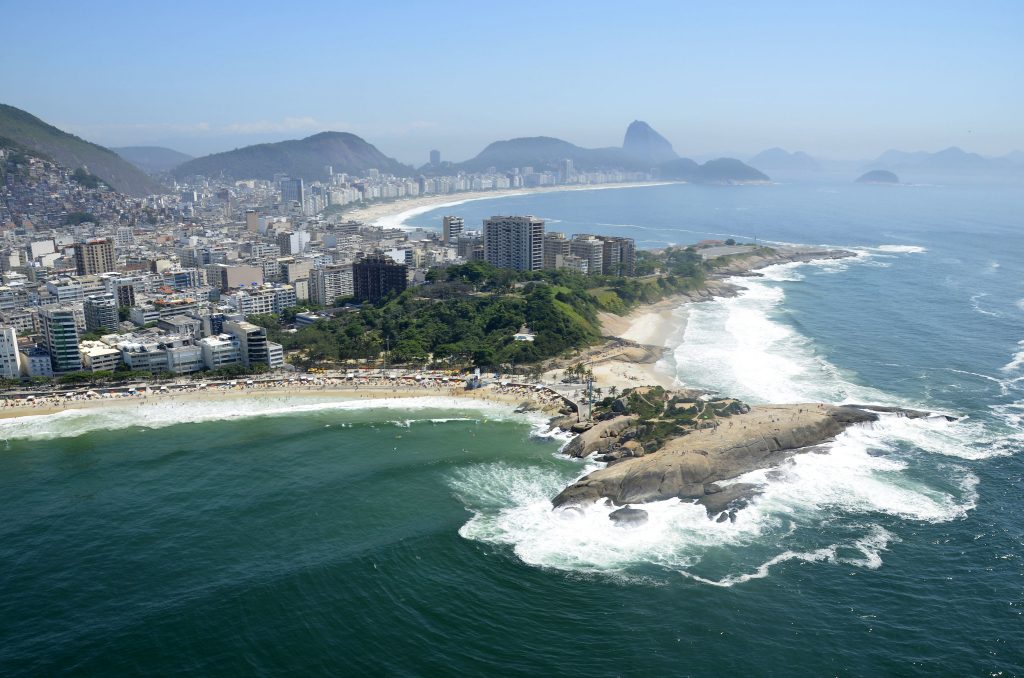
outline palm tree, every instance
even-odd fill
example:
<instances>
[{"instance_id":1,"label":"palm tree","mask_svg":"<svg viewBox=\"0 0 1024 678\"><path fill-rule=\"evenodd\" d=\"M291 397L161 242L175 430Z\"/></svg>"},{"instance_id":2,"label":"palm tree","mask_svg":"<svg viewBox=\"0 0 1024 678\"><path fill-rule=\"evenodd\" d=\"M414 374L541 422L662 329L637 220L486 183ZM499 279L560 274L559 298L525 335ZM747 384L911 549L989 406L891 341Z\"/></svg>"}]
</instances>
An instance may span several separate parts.
<instances>
[{"instance_id":1,"label":"palm tree","mask_svg":"<svg viewBox=\"0 0 1024 678\"><path fill-rule=\"evenodd\" d=\"M613 385L609 388L609 392L610 396L614 398L616 395L618 391L617 387Z\"/></svg>"}]
</instances>

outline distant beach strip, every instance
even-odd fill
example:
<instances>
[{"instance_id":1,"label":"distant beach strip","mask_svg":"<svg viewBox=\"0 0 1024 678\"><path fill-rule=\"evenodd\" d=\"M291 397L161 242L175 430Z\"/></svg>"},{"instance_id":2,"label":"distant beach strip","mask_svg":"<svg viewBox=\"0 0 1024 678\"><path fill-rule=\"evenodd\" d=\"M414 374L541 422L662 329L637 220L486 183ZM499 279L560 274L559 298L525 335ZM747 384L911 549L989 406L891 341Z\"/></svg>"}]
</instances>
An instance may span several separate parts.
<instances>
[{"instance_id":1,"label":"distant beach strip","mask_svg":"<svg viewBox=\"0 0 1024 678\"><path fill-rule=\"evenodd\" d=\"M560 186L505 190L475 191L452 194L422 196L354 208L343 213L344 217L385 228L400 228L411 229L406 223L409 219L433 210L457 206L468 202L557 192L638 188L687 183L680 181L653 181L571 186L561 185Z\"/></svg>"}]
</instances>

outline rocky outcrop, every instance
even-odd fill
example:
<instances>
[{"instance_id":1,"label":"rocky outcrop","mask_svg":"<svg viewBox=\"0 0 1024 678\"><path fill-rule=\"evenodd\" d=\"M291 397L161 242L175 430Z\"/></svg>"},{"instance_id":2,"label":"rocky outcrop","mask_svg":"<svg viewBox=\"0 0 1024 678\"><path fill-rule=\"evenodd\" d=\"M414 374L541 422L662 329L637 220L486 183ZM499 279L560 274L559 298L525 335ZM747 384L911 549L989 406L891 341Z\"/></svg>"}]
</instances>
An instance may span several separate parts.
<instances>
[{"instance_id":1,"label":"rocky outcrop","mask_svg":"<svg viewBox=\"0 0 1024 678\"><path fill-rule=\"evenodd\" d=\"M641 509L636 509L629 506L612 511L609 515L609 519L619 526L637 526L646 523L648 519L648 512Z\"/></svg>"},{"instance_id":2,"label":"rocky outcrop","mask_svg":"<svg viewBox=\"0 0 1024 678\"><path fill-rule=\"evenodd\" d=\"M625 153L636 159L652 166L678 159L678 155L674 151L670 142L658 133L645 122L637 120L631 123L627 129L622 146Z\"/></svg>"},{"instance_id":3,"label":"rocky outcrop","mask_svg":"<svg viewBox=\"0 0 1024 678\"><path fill-rule=\"evenodd\" d=\"M596 452L607 452L619 446L619 436L639 419L634 416L619 416L605 421L597 422L574 438L566 445L564 452L571 457L578 458L586 457Z\"/></svg>"},{"instance_id":4,"label":"rocky outcrop","mask_svg":"<svg viewBox=\"0 0 1024 678\"><path fill-rule=\"evenodd\" d=\"M713 427L699 429L668 441L659 449L641 456L623 457L616 462L585 477L566 488L553 499L555 507L592 502L604 497L619 505L657 501L673 498L701 500L710 511L720 511L742 497L750 488L731 486L724 489L716 485L716 481L729 480L752 470L774 466L793 454L829 441L852 424L876 421L879 415L866 409L812 404L752 407L749 412L718 421ZM613 449L619 446L616 439L595 434L579 445L581 450L598 445ZM618 417L602 424L618 423L615 428L627 429L629 424Z\"/></svg>"},{"instance_id":5,"label":"rocky outcrop","mask_svg":"<svg viewBox=\"0 0 1024 678\"><path fill-rule=\"evenodd\" d=\"M851 252L843 250L831 249L786 248L780 247L769 253L757 252L746 255L735 255L714 268L714 273L716 277L740 276L744 275L757 276L756 270L778 264L847 258L855 255ZM728 296L723 294L713 293L713 296Z\"/></svg>"}]
</instances>

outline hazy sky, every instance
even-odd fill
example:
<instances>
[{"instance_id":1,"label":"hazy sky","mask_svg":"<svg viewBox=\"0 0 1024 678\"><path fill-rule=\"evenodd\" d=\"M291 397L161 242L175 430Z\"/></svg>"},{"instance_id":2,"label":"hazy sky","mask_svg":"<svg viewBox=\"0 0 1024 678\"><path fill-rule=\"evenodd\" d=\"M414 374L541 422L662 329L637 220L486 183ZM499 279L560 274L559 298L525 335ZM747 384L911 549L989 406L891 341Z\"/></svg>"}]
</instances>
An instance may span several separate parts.
<instances>
[{"instance_id":1,"label":"hazy sky","mask_svg":"<svg viewBox=\"0 0 1024 678\"><path fill-rule=\"evenodd\" d=\"M746 156L772 145L834 157L869 158L888 148L937 150L953 145L993 156L1024 147L1024 2L706 2L315 2L22 2L0 2L0 102L20 107L62 128L104 145L160 144L195 154L308 135L326 129L355 132L399 160L421 164L435 146L451 161L472 157L490 140L548 134L585 146L618 145L630 120L646 119L684 155L730 152Z\"/></svg>"}]
</instances>

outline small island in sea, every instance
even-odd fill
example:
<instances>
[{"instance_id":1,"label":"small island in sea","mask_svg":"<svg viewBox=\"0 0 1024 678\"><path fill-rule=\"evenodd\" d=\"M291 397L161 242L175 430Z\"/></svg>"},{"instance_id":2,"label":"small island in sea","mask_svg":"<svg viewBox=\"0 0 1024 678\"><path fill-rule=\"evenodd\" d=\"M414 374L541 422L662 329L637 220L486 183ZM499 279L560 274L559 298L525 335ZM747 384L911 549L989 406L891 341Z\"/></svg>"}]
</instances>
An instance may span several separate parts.
<instances>
[{"instance_id":1,"label":"small island in sea","mask_svg":"<svg viewBox=\"0 0 1024 678\"><path fill-rule=\"evenodd\" d=\"M901 183L899 177L893 172L885 170L871 170L860 176L855 183L878 184L897 184Z\"/></svg>"}]
</instances>

